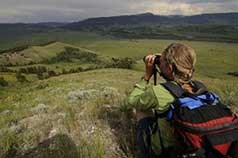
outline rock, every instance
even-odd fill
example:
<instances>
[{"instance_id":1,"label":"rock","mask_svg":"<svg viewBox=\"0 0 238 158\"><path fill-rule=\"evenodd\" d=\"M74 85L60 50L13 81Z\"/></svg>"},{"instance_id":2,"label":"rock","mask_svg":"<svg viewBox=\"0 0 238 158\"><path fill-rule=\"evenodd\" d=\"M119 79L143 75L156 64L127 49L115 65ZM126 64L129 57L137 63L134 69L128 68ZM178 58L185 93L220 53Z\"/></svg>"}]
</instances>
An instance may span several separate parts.
<instances>
[{"instance_id":1,"label":"rock","mask_svg":"<svg viewBox=\"0 0 238 158\"><path fill-rule=\"evenodd\" d=\"M53 137L54 136L58 133L58 130L56 129L52 129L49 133L49 138Z\"/></svg>"},{"instance_id":2,"label":"rock","mask_svg":"<svg viewBox=\"0 0 238 158\"><path fill-rule=\"evenodd\" d=\"M23 127L19 125L14 125L9 128L11 132L16 133L14 134L18 134L22 132L23 131Z\"/></svg>"},{"instance_id":3,"label":"rock","mask_svg":"<svg viewBox=\"0 0 238 158\"><path fill-rule=\"evenodd\" d=\"M88 100L92 98L95 98L99 93L99 91L95 89L91 89L87 90L82 90L70 91L68 94L68 98L70 102L74 102L78 100Z\"/></svg>"},{"instance_id":4,"label":"rock","mask_svg":"<svg viewBox=\"0 0 238 158\"><path fill-rule=\"evenodd\" d=\"M47 111L48 107L44 104L38 104L36 107L32 108L31 107L31 112L33 112L35 114L43 113L47 113Z\"/></svg>"},{"instance_id":5,"label":"rock","mask_svg":"<svg viewBox=\"0 0 238 158\"><path fill-rule=\"evenodd\" d=\"M24 152L25 153L18 153L14 156L11 157L13 158L76 158L78 157L78 153L77 148L75 144L71 138L67 135L63 134L58 134L51 138L44 141L40 143L34 148Z\"/></svg>"},{"instance_id":6,"label":"rock","mask_svg":"<svg viewBox=\"0 0 238 158\"><path fill-rule=\"evenodd\" d=\"M0 114L1 115L7 115L11 113L11 111L7 109L7 110L2 111Z\"/></svg>"},{"instance_id":7,"label":"rock","mask_svg":"<svg viewBox=\"0 0 238 158\"><path fill-rule=\"evenodd\" d=\"M72 91L71 90L68 94L68 99L70 103L72 103L78 101L85 101L95 99L99 99L107 102L114 103L119 100L121 96L117 89L113 87L102 87L98 89L86 89L88 90L83 89Z\"/></svg>"},{"instance_id":8,"label":"rock","mask_svg":"<svg viewBox=\"0 0 238 158\"><path fill-rule=\"evenodd\" d=\"M105 87L102 92L102 93L104 96L105 97L107 98L105 99L110 98L114 96L119 96L120 94L116 88L112 87Z\"/></svg>"}]
</instances>

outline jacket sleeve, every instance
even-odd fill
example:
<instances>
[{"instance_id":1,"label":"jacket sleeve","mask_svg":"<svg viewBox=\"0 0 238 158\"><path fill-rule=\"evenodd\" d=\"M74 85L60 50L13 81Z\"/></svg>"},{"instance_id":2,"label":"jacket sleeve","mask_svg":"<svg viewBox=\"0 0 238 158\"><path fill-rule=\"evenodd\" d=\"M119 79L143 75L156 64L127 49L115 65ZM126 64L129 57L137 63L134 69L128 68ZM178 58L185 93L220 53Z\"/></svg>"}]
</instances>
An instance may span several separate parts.
<instances>
[{"instance_id":1,"label":"jacket sleeve","mask_svg":"<svg viewBox=\"0 0 238 158\"><path fill-rule=\"evenodd\" d=\"M170 103L174 100L172 95L161 85L159 84L155 86L148 84L143 80L142 80L136 84L134 89L131 93L128 98L128 103L130 108L135 108L138 110L142 111L146 111L151 109L155 109L160 113L164 112L164 111L168 110Z\"/></svg>"}]
</instances>

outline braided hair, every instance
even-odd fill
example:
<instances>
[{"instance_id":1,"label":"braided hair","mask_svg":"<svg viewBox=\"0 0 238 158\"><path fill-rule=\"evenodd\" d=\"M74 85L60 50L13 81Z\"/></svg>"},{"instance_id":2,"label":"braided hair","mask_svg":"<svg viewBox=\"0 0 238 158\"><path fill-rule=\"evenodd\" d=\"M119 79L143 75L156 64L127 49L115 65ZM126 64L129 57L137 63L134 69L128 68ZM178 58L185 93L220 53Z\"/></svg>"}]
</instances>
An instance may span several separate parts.
<instances>
[{"instance_id":1,"label":"braided hair","mask_svg":"<svg viewBox=\"0 0 238 158\"><path fill-rule=\"evenodd\" d=\"M185 83L189 82L192 79L193 75L195 69L194 69L196 61L196 54L193 48L190 47L183 44L177 43L171 43L164 51L165 57L168 63L172 65L173 71L173 76L175 81L177 81Z\"/></svg>"}]
</instances>

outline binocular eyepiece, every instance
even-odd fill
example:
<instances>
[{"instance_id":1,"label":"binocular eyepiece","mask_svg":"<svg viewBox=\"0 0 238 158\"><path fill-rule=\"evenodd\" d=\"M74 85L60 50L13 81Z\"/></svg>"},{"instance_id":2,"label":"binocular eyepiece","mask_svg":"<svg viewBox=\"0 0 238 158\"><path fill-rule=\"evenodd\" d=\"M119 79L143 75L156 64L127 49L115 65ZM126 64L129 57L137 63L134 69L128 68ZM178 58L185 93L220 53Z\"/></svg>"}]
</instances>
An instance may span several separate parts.
<instances>
[{"instance_id":1,"label":"binocular eyepiece","mask_svg":"<svg viewBox=\"0 0 238 158\"><path fill-rule=\"evenodd\" d=\"M155 55L155 57L153 63L155 65L160 65L160 60L161 56L159 55ZM143 59L144 63L146 61L146 57L148 56L144 56Z\"/></svg>"}]
</instances>

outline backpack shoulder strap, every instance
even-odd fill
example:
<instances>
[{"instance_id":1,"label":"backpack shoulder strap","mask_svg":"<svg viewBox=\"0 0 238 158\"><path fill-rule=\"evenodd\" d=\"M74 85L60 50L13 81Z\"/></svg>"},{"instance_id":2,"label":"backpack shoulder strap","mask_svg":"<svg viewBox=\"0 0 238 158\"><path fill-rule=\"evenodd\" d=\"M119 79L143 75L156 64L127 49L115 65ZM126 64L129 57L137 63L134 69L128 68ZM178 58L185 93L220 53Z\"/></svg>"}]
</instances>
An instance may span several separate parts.
<instances>
[{"instance_id":1,"label":"backpack shoulder strap","mask_svg":"<svg viewBox=\"0 0 238 158\"><path fill-rule=\"evenodd\" d=\"M172 82L161 83L161 85L167 89L175 98L179 98L183 96L184 94L188 94L189 93L178 84L178 83L171 81ZM207 91L208 93L208 90L205 85L201 82L196 80L192 81L191 80L191 84L196 88L196 92L193 94L191 95L195 96L206 93Z\"/></svg>"},{"instance_id":2,"label":"backpack shoulder strap","mask_svg":"<svg viewBox=\"0 0 238 158\"><path fill-rule=\"evenodd\" d=\"M208 92L208 90L205 85L201 82L196 80L194 80L193 82L192 80L192 85L193 83L196 88L195 96L196 95L198 95L203 94L207 92Z\"/></svg>"},{"instance_id":3,"label":"backpack shoulder strap","mask_svg":"<svg viewBox=\"0 0 238 158\"><path fill-rule=\"evenodd\" d=\"M175 82L167 82L165 83L161 83L161 85L167 89L175 98L179 98L180 97L185 93L187 92L179 85Z\"/></svg>"}]
</instances>

